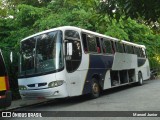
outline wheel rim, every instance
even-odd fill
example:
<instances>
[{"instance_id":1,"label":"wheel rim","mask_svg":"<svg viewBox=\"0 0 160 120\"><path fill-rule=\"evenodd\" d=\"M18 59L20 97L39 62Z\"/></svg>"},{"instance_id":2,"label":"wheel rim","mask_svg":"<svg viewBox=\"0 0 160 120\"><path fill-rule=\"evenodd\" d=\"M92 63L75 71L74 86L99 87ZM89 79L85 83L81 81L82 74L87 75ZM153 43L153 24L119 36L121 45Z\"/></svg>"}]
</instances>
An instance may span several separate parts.
<instances>
[{"instance_id":1,"label":"wheel rim","mask_svg":"<svg viewBox=\"0 0 160 120\"><path fill-rule=\"evenodd\" d=\"M99 92L99 87L97 83L94 83L92 87L93 92L94 94L98 94Z\"/></svg>"}]
</instances>

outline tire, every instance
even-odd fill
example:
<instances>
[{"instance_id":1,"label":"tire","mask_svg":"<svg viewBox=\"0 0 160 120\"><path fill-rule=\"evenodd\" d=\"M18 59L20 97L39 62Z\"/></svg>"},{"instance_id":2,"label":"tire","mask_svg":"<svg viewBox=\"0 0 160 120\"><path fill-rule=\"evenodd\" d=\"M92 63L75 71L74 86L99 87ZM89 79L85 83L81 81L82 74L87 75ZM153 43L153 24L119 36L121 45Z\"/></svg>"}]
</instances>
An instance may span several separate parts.
<instances>
[{"instance_id":1,"label":"tire","mask_svg":"<svg viewBox=\"0 0 160 120\"><path fill-rule=\"evenodd\" d=\"M138 74L138 84L139 86L143 85L143 80L142 73L140 71Z\"/></svg>"},{"instance_id":2,"label":"tire","mask_svg":"<svg viewBox=\"0 0 160 120\"><path fill-rule=\"evenodd\" d=\"M93 78L92 81L91 87L91 91L90 95L92 99L97 98L100 96L100 86L95 78Z\"/></svg>"}]
</instances>

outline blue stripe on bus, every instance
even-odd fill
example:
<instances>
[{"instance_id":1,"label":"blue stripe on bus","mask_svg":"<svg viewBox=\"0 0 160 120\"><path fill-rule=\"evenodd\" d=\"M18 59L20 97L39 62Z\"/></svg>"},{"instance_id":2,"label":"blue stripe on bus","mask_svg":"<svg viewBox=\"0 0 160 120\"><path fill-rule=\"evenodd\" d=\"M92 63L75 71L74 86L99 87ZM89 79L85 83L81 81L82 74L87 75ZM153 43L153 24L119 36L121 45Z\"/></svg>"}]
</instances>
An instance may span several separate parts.
<instances>
[{"instance_id":1,"label":"blue stripe on bus","mask_svg":"<svg viewBox=\"0 0 160 120\"><path fill-rule=\"evenodd\" d=\"M107 71L108 70L112 68L113 60L114 57L112 55L108 56L110 55L106 56L108 55L104 56L100 55L90 55L88 72L86 76L86 78L83 89L83 94L86 94L91 92L91 87L92 77L95 75L99 75L100 77L99 82L101 87L103 88L104 83L105 75Z\"/></svg>"}]
</instances>

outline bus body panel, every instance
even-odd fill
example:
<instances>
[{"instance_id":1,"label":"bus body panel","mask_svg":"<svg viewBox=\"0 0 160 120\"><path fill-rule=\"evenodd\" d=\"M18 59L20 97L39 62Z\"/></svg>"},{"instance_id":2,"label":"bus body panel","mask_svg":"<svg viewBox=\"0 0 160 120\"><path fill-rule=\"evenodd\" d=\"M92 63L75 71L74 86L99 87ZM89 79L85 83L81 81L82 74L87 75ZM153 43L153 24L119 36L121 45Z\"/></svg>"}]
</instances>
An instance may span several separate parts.
<instances>
[{"instance_id":1,"label":"bus body panel","mask_svg":"<svg viewBox=\"0 0 160 120\"><path fill-rule=\"evenodd\" d=\"M59 98L63 98L68 97L68 94L66 88L67 90L65 82L63 85L53 88L42 89L34 90L26 90L20 91L20 94L22 99L27 99L25 100L30 99L32 100L33 99L50 99Z\"/></svg>"},{"instance_id":2,"label":"bus body panel","mask_svg":"<svg viewBox=\"0 0 160 120\"><path fill-rule=\"evenodd\" d=\"M102 89L103 89L105 77L106 76L106 72L109 71L110 68L111 70L113 62L113 57L114 59L113 55L100 55L96 54L94 55L89 55L90 59L89 57L89 63L87 75L85 81L83 90L83 94L86 94L91 92L91 86L92 88L91 83L93 78L96 77L97 77L99 83Z\"/></svg>"},{"instance_id":3,"label":"bus body panel","mask_svg":"<svg viewBox=\"0 0 160 120\"><path fill-rule=\"evenodd\" d=\"M54 74L49 74L45 75L37 76L33 77L23 78L19 78L18 82L19 86L23 85L24 86L28 89L26 90L43 89L48 88L48 84L48 83L56 80L56 75ZM40 86L41 85L37 85L41 83L41 84L44 83L44 85ZM47 84L45 84L46 82Z\"/></svg>"},{"instance_id":4,"label":"bus body panel","mask_svg":"<svg viewBox=\"0 0 160 120\"><path fill-rule=\"evenodd\" d=\"M86 78L88 73L89 59L89 55L85 54L82 55L82 60L79 67L76 71L69 73L66 69L66 77L67 87L69 95L70 96L78 96L83 94L83 90Z\"/></svg>"},{"instance_id":5,"label":"bus body panel","mask_svg":"<svg viewBox=\"0 0 160 120\"><path fill-rule=\"evenodd\" d=\"M118 53L116 52L114 56L113 67L112 65L112 70L122 70L133 69L137 68L137 55L131 54L122 53Z\"/></svg>"},{"instance_id":6,"label":"bus body panel","mask_svg":"<svg viewBox=\"0 0 160 120\"><path fill-rule=\"evenodd\" d=\"M66 85L65 77L62 75L66 75L64 73L64 71L59 72L56 76L56 73L44 75L36 77L22 78L21 77L18 81L19 86L24 86L28 89L24 90L19 90L20 94L23 99L42 99L40 98L48 99L59 98L63 97L67 97L68 95ZM52 88L49 88L48 85L51 81L52 82L57 80L62 80L65 82L60 86ZM60 75L61 73L61 77Z\"/></svg>"},{"instance_id":7,"label":"bus body panel","mask_svg":"<svg viewBox=\"0 0 160 120\"><path fill-rule=\"evenodd\" d=\"M139 73L139 70L142 74L143 80L147 80L150 79L150 70L149 63L148 59L144 59L143 61L143 65L142 63L141 66L137 68L137 70ZM137 74L138 74L138 73L137 73Z\"/></svg>"},{"instance_id":8,"label":"bus body panel","mask_svg":"<svg viewBox=\"0 0 160 120\"><path fill-rule=\"evenodd\" d=\"M82 71L78 70L73 73L67 73L66 76L67 87L69 96L78 96L82 94L82 90L83 82L86 71L84 70Z\"/></svg>"},{"instance_id":9,"label":"bus body panel","mask_svg":"<svg viewBox=\"0 0 160 120\"><path fill-rule=\"evenodd\" d=\"M104 82L103 90L110 88L111 88L111 82L110 71L109 69L106 73L105 77Z\"/></svg>"}]
</instances>

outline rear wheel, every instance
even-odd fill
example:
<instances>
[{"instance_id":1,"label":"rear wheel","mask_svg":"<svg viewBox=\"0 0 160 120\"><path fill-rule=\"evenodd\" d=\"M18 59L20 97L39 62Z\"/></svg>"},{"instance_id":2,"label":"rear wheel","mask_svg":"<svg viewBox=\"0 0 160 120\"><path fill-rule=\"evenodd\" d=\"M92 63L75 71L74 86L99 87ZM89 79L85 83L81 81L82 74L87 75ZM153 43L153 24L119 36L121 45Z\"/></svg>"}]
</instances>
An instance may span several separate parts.
<instances>
[{"instance_id":1,"label":"rear wheel","mask_svg":"<svg viewBox=\"0 0 160 120\"><path fill-rule=\"evenodd\" d=\"M92 80L91 91L90 96L91 94L91 98L98 98L100 95L100 87L96 79L94 77Z\"/></svg>"},{"instance_id":2,"label":"rear wheel","mask_svg":"<svg viewBox=\"0 0 160 120\"><path fill-rule=\"evenodd\" d=\"M142 73L140 71L138 74L138 85L141 85L139 86L143 85L143 80Z\"/></svg>"}]
</instances>

